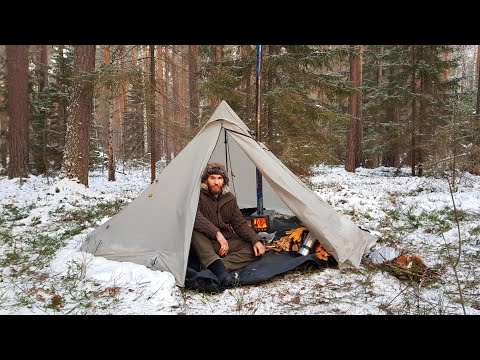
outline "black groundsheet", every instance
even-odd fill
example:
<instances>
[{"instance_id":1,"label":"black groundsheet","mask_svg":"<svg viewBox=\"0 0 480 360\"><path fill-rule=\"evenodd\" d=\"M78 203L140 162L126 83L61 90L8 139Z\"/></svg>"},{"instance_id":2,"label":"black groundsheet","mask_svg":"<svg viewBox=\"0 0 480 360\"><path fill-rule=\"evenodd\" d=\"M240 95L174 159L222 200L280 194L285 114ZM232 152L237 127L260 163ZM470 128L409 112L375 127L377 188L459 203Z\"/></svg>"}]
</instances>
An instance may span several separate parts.
<instances>
[{"instance_id":1,"label":"black groundsheet","mask_svg":"<svg viewBox=\"0 0 480 360\"><path fill-rule=\"evenodd\" d=\"M304 269L321 268L336 265L336 262L331 255L327 261L319 259L316 255L310 254L305 256L301 255L296 252L286 251L279 251L269 250L257 260L244 267L231 273L239 278L239 285L247 285L256 284L270 279L275 276L295 269L300 270ZM220 292L219 280L213 272L207 269L201 269L195 253L192 249L190 253L184 287L206 292ZM301 225L299 221L296 217L286 219L280 218L274 218L271 232L276 231L275 240L277 240L284 236L286 231L297 228ZM244 216L249 217L248 209L244 210Z\"/></svg>"}]
</instances>

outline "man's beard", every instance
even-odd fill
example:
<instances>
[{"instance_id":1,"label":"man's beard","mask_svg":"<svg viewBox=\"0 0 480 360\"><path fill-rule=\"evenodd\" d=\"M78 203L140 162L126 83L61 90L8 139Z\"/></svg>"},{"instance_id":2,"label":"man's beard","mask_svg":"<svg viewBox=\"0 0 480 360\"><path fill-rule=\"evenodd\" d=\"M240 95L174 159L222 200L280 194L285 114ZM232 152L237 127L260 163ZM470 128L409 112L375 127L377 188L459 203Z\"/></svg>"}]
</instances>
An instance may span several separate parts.
<instances>
[{"instance_id":1,"label":"man's beard","mask_svg":"<svg viewBox=\"0 0 480 360\"><path fill-rule=\"evenodd\" d=\"M215 196L217 196L221 194L222 190L222 189L221 187L218 191L214 191L212 188L212 187L209 186L208 189L211 194Z\"/></svg>"}]
</instances>

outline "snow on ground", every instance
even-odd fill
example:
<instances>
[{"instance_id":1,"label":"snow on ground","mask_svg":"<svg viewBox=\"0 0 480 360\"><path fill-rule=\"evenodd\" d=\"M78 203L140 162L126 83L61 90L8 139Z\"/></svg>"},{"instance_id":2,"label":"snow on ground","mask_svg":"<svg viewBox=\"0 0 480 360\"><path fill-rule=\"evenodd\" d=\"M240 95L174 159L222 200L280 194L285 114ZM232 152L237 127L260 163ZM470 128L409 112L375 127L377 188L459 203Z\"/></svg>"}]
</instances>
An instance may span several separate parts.
<instances>
[{"instance_id":1,"label":"snow on ground","mask_svg":"<svg viewBox=\"0 0 480 360\"><path fill-rule=\"evenodd\" d=\"M442 274L440 279L429 284L419 284L399 279L383 268L366 266L359 269L341 270L334 268L290 272L260 284L225 290L222 294L207 294L175 287L174 277L169 272L155 271L138 264L112 261L77 250L91 231L136 197L150 182L150 169L129 169L117 174L117 182L108 182L106 172L97 171L90 174L88 188L71 180L30 176L27 180L0 178L0 314L463 314L459 293L450 259L458 253L458 234L447 180L428 177L410 177L406 168L398 172L391 168L359 169L354 173L348 173L341 167L319 165L308 184L320 198L362 227L378 237L377 247L389 246L418 253L429 267L438 269ZM463 173L458 180L458 191L453 194L457 206L462 244L462 257L458 267L458 275L468 314L480 314L479 286L480 218L480 177Z\"/></svg>"}]
</instances>

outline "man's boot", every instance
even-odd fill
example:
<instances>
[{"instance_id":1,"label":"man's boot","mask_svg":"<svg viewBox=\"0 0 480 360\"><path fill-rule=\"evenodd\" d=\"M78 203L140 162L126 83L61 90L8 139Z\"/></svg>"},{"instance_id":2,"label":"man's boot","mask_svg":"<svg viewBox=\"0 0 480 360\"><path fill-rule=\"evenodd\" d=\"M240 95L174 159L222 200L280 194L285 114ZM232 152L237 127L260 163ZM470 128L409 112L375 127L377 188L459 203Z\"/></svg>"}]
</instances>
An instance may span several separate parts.
<instances>
[{"instance_id":1,"label":"man's boot","mask_svg":"<svg viewBox=\"0 0 480 360\"><path fill-rule=\"evenodd\" d=\"M209 266L208 267L218 278L220 282L220 286L224 289L234 287L239 285L239 279L234 276L230 273L228 271L223 263L221 259L217 259Z\"/></svg>"}]
</instances>

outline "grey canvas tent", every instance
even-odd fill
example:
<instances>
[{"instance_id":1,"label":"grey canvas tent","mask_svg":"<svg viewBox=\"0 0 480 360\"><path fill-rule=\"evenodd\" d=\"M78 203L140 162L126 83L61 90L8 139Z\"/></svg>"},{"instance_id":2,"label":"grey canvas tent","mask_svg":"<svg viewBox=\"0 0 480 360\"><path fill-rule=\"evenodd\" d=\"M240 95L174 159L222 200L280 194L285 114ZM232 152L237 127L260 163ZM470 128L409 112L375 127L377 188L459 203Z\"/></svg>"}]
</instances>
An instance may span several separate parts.
<instances>
[{"instance_id":1,"label":"grey canvas tent","mask_svg":"<svg viewBox=\"0 0 480 360\"><path fill-rule=\"evenodd\" d=\"M376 238L356 225L347 217L337 212L313 192L294 174L263 144L256 141L247 127L226 102L223 100L202 129L160 174L155 182L150 185L133 201L106 222L93 230L80 249L111 260L135 262L151 268L173 273L178 286L184 286L192 232L199 196L201 175L208 162L217 161L228 165L231 190L236 194L240 208L256 208L256 167L263 175L263 208L287 215L295 215L315 236L338 263L339 267L348 266L358 267L364 252L376 242Z\"/></svg>"}]
</instances>

